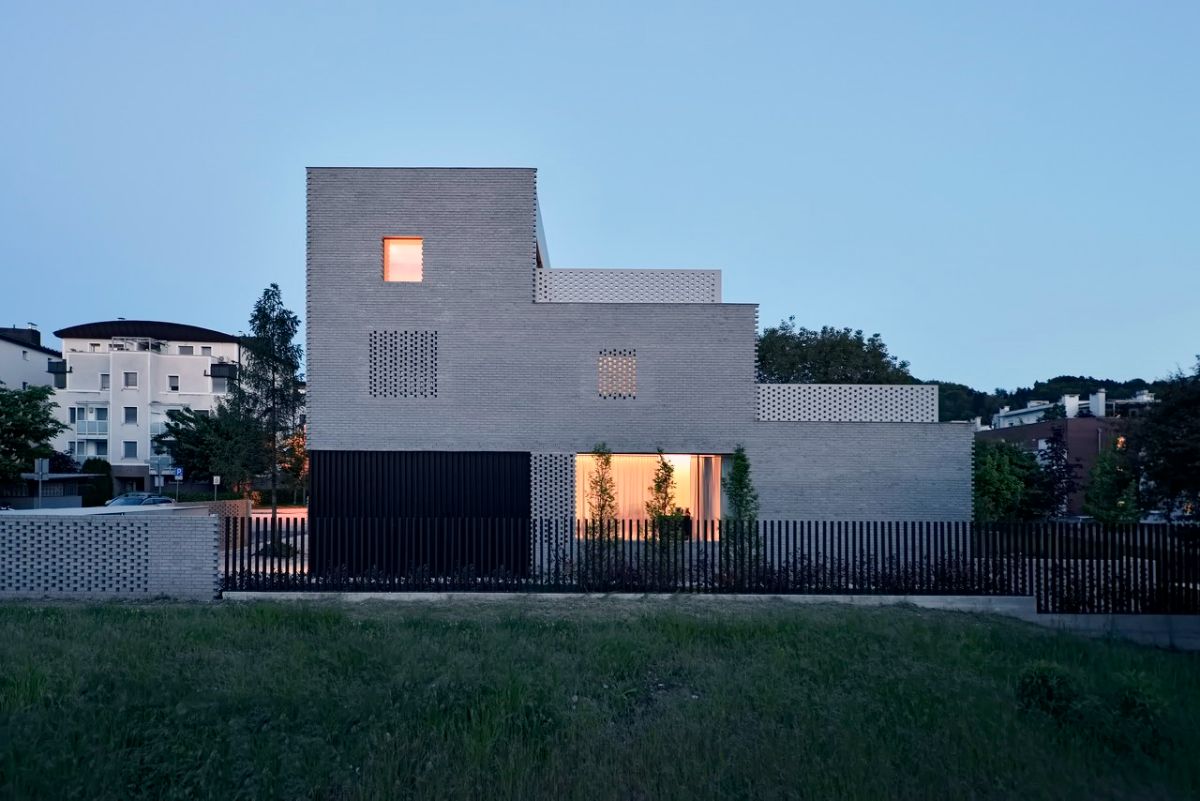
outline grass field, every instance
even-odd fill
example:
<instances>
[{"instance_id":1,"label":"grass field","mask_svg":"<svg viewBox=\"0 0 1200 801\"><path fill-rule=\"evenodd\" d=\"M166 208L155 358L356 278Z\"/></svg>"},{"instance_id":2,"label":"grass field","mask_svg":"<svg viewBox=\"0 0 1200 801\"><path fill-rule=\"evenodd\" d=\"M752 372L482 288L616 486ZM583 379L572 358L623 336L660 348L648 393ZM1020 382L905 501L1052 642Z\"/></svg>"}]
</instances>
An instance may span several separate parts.
<instances>
[{"instance_id":1,"label":"grass field","mask_svg":"<svg viewBox=\"0 0 1200 801\"><path fill-rule=\"evenodd\" d=\"M1200 657L1115 643L1083 640L993 618L913 610L714 603L695 598L664 606L585 600L557 612L548 605L305 607L279 605L0 605L0 797L16 799L453 798L553 799L842 798L873 799L1197 798L1200 786ZM1078 692L1054 715L1018 704L1019 677L1039 659Z\"/></svg>"}]
</instances>

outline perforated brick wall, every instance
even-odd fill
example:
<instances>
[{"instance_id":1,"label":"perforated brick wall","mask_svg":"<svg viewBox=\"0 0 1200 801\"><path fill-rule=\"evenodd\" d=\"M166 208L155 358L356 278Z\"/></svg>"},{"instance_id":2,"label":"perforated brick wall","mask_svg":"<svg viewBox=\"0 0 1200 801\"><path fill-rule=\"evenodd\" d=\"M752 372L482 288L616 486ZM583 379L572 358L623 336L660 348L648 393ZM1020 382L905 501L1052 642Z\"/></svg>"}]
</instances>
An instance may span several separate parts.
<instances>
[{"instance_id":1,"label":"perforated brick wall","mask_svg":"<svg viewBox=\"0 0 1200 801\"><path fill-rule=\"evenodd\" d=\"M938 422L938 394L937 385L802 384L758 384L757 388L758 408L757 417L761 421L812 422L891 422L934 423Z\"/></svg>"},{"instance_id":2,"label":"perforated brick wall","mask_svg":"<svg viewBox=\"0 0 1200 801\"><path fill-rule=\"evenodd\" d=\"M433 398L437 396L438 346L438 335L436 331L376 331L369 334L369 392L372 397L384 397Z\"/></svg>"},{"instance_id":3,"label":"perforated brick wall","mask_svg":"<svg viewBox=\"0 0 1200 801\"><path fill-rule=\"evenodd\" d=\"M598 393L601 398L618 399L635 399L637 392L637 364L636 349L608 349L599 351L598 362Z\"/></svg>"},{"instance_id":4,"label":"perforated brick wall","mask_svg":"<svg viewBox=\"0 0 1200 801\"><path fill-rule=\"evenodd\" d=\"M535 273L535 301L547 303L721 303L721 274L718 270L573 269L537 269Z\"/></svg>"},{"instance_id":5,"label":"perforated brick wall","mask_svg":"<svg viewBox=\"0 0 1200 801\"><path fill-rule=\"evenodd\" d=\"M218 589L217 517L172 515L134 516L12 516L0 517L0 597L167 597L196 600L212 600Z\"/></svg>"},{"instance_id":6,"label":"perforated brick wall","mask_svg":"<svg viewBox=\"0 0 1200 801\"><path fill-rule=\"evenodd\" d=\"M534 519L547 518L571 518L574 514L575 455L571 453L532 453L531 458L531 512Z\"/></svg>"},{"instance_id":7,"label":"perforated brick wall","mask_svg":"<svg viewBox=\"0 0 1200 801\"><path fill-rule=\"evenodd\" d=\"M571 453L531 453L531 510L534 540L531 566L537 576L561 562L572 531L575 499L575 455Z\"/></svg>"}]
</instances>

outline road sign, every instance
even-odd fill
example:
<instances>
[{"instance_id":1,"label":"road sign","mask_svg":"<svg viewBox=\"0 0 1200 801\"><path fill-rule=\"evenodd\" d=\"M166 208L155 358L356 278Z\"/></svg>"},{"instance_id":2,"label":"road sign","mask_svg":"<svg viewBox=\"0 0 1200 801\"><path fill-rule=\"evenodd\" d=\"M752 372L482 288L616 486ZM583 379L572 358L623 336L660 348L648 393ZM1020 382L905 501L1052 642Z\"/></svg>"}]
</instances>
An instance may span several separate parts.
<instances>
[{"instance_id":1,"label":"road sign","mask_svg":"<svg viewBox=\"0 0 1200 801\"><path fill-rule=\"evenodd\" d=\"M174 472L174 477L175 481L182 481L184 476L184 471L182 467L175 467Z\"/></svg>"},{"instance_id":2,"label":"road sign","mask_svg":"<svg viewBox=\"0 0 1200 801\"><path fill-rule=\"evenodd\" d=\"M163 476L159 475L154 475L154 486L161 488L164 484Z\"/></svg>"},{"instance_id":3,"label":"road sign","mask_svg":"<svg viewBox=\"0 0 1200 801\"><path fill-rule=\"evenodd\" d=\"M162 475L168 471L171 467L170 462L172 458L168 455L153 455L148 458L149 471L151 475Z\"/></svg>"},{"instance_id":4,"label":"road sign","mask_svg":"<svg viewBox=\"0 0 1200 801\"><path fill-rule=\"evenodd\" d=\"M212 482L215 487L216 486L220 485L221 481L221 477L218 475L212 475Z\"/></svg>"},{"instance_id":5,"label":"road sign","mask_svg":"<svg viewBox=\"0 0 1200 801\"><path fill-rule=\"evenodd\" d=\"M37 508L42 508L43 486L42 482L49 474L49 459L45 458L36 458L34 465L34 471L38 484Z\"/></svg>"}]
</instances>

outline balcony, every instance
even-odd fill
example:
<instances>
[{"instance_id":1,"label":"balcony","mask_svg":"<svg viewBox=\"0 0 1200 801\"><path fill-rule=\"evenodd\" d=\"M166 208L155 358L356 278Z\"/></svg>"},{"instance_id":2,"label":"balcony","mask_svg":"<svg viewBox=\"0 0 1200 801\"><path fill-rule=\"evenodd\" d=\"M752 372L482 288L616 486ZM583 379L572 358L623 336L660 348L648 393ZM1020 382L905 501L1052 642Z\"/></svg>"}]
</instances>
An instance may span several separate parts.
<instances>
[{"instance_id":1,"label":"balcony","mask_svg":"<svg viewBox=\"0 0 1200 801\"><path fill-rule=\"evenodd\" d=\"M167 433L166 422L152 422L149 427L149 432L151 437L152 437Z\"/></svg>"},{"instance_id":2,"label":"balcony","mask_svg":"<svg viewBox=\"0 0 1200 801\"><path fill-rule=\"evenodd\" d=\"M107 437L108 433L109 421L88 421L77 421L75 425L75 431L77 436L100 436Z\"/></svg>"},{"instance_id":3,"label":"balcony","mask_svg":"<svg viewBox=\"0 0 1200 801\"><path fill-rule=\"evenodd\" d=\"M237 364L230 362L215 362L210 365L208 375L215 379L220 378L237 380Z\"/></svg>"}]
</instances>

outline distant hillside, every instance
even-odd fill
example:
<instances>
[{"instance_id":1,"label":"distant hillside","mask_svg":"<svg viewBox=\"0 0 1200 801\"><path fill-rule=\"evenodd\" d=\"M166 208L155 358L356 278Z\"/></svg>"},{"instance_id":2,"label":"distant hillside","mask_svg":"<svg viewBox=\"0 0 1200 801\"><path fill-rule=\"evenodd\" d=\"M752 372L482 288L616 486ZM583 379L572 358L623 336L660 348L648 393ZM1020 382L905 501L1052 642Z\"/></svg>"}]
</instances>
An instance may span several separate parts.
<instances>
[{"instance_id":1,"label":"distant hillside","mask_svg":"<svg viewBox=\"0 0 1200 801\"><path fill-rule=\"evenodd\" d=\"M997 389L988 393L954 382L928 381L939 384L940 419L944 421L965 420L980 416L986 424L1002 405L1014 408L1024 407L1028 401L1037 399L1055 401L1065 394L1075 394L1085 397L1100 389L1106 390L1109 400L1131 398L1139 390L1159 391L1165 382L1136 379L1122 382L1085 376L1062 375L1043 381L1037 381L1030 387L1020 387L1014 390Z\"/></svg>"}]
</instances>

